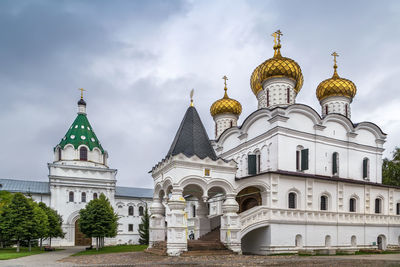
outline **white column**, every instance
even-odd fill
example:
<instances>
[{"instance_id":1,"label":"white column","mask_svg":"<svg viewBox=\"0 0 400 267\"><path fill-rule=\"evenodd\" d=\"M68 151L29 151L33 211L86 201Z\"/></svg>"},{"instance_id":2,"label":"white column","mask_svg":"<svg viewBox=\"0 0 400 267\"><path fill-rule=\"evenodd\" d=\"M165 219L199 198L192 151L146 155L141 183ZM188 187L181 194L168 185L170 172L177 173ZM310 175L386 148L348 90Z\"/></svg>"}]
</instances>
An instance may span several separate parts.
<instances>
[{"instance_id":1,"label":"white column","mask_svg":"<svg viewBox=\"0 0 400 267\"><path fill-rule=\"evenodd\" d=\"M171 197L168 202L168 206L171 212L168 215L167 240L167 254L171 256L179 256L182 252L187 251L187 240L188 236L187 229L187 220L185 212L186 202L182 195L183 189L173 188Z\"/></svg>"},{"instance_id":2,"label":"white column","mask_svg":"<svg viewBox=\"0 0 400 267\"><path fill-rule=\"evenodd\" d=\"M221 226L220 239L223 244L227 247L233 251L241 254L241 239L240 232L241 228L240 219L237 213L239 210L239 206L235 199L235 194L227 194L226 199L222 205L222 209L223 213L221 220Z\"/></svg>"},{"instance_id":3,"label":"white column","mask_svg":"<svg viewBox=\"0 0 400 267\"><path fill-rule=\"evenodd\" d=\"M165 235L166 231L165 226L165 208L160 198L153 198L153 201L150 207L150 211L151 217L150 215L149 243L149 247L152 248L155 242L165 241Z\"/></svg>"},{"instance_id":4,"label":"white column","mask_svg":"<svg viewBox=\"0 0 400 267\"><path fill-rule=\"evenodd\" d=\"M197 213L199 229L199 234L197 238L202 236L211 231L210 222L209 218L208 217L207 196L205 197L203 197L203 201L201 200L198 201L198 204L196 212Z\"/></svg>"}]
</instances>

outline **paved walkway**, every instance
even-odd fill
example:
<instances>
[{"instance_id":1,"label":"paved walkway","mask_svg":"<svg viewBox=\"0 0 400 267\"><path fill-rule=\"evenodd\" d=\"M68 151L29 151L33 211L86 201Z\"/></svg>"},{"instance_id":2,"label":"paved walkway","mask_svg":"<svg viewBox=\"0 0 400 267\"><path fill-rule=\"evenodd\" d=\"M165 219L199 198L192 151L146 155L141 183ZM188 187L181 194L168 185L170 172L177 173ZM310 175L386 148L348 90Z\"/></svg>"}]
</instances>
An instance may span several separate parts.
<instances>
[{"instance_id":1,"label":"paved walkway","mask_svg":"<svg viewBox=\"0 0 400 267\"><path fill-rule=\"evenodd\" d=\"M85 247L67 247L62 250L53 252L48 252L19 258L15 259L7 260L0 260L0 267L41 267L60 266L65 267L74 266L74 264L65 262L58 262L58 260L62 259L85 249Z\"/></svg>"}]
</instances>

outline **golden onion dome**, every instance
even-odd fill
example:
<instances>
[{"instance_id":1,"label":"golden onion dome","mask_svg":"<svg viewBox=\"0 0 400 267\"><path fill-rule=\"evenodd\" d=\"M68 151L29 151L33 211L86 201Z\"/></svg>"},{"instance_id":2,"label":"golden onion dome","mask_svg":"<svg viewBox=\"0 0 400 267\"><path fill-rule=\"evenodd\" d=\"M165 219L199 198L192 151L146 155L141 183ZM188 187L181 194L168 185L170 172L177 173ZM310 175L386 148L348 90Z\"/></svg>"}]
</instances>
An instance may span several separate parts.
<instances>
[{"instance_id":1,"label":"golden onion dome","mask_svg":"<svg viewBox=\"0 0 400 267\"><path fill-rule=\"evenodd\" d=\"M253 92L256 96L262 89L262 83L271 78L280 77L285 77L291 79L295 82L294 90L298 93L302 87L303 83L303 77L300 66L293 60L289 58L282 56L280 52L281 45L280 44L280 39L281 33L279 30L273 34L275 38L274 42L275 42L274 48L275 52L273 57L267 60L258 66L253 72L251 76L250 82L251 88ZM278 43L275 41L278 37Z\"/></svg>"},{"instance_id":2,"label":"golden onion dome","mask_svg":"<svg viewBox=\"0 0 400 267\"><path fill-rule=\"evenodd\" d=\"M342 78L338 75L337 70L336 58L338 55L335 51L332 55L334 56L334 72L332 77L321 82L318 86L316 91L316 95L320 102L327 97L336 96L342 96L347 97L351 99L356 95L357 90L355 84L351 81L347 79Z\"/></svg>"},{"instance_id":3,"label":"golden onion dome","mask_svg":"<svg viewBox=\"0 0 400 267\"><path fill-rule=\"evenodd\" d=\"M226 83L227 77L225 76L222 78L225 80L225 84L224 91L225 89L224 97L216 101L212 104L210 108L210 112L213 117L220 114L233 114L237 116L239 116L240 115L242 111L242 107L240 103L236 100L229 98L227 94L227 88Z\"/></svg>"}]
</instances>

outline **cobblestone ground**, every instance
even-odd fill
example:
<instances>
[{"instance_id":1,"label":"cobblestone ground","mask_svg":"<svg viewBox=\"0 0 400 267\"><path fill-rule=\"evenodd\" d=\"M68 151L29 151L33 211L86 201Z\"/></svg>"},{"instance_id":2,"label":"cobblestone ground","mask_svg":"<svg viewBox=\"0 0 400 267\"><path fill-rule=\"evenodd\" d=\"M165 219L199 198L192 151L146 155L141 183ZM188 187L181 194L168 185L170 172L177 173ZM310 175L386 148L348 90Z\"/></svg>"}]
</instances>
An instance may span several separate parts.
<instances>
[{"instance_id":1,"label":"cobblestone ground","mask_svg":"<svg viewBox=\"0 0 400 267\"><path fill-rule=\"evenodd\" d=\"M315 256L311 257L287 256L264 256L242 255L212 256L173 257L161 256L154 255L142 252L132 252L128 253L119 253L69 257L61 261L72 263L76 266L227 266L231 267L242 266L294 266L298 267L309 266L322 266L326 267L331 266L338 266L342 267L353 266L381 266L400 266L400 254L375 255L357 256Z\"/></svg>"}]
</instances>

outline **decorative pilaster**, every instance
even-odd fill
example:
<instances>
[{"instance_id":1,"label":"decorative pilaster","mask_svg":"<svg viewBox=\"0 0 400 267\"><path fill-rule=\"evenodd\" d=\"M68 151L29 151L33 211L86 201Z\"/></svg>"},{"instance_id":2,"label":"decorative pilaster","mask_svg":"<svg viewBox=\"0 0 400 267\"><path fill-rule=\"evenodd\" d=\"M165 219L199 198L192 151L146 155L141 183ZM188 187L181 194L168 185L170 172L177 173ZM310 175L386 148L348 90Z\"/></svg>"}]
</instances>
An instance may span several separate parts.
<instances>
[{"instance_id":1,"label":"decorative pilaster","mask_svg":"<svg viewBox=\"0 0 400 267\"><path fill-rule=\"evenodd\" d=\"M220 239L223 244L227 247L233 251L241 254L241 241L240 230L241 230L239 217L237 213L239 210L239 206L235 199L235 194L227 194L226 199L222 205L223 215L221 219L221 226Z\"/></svg>"},{"instance_id":2,"label":"decorative pilaster","mask_svg":"<svg viewBox=\"0 0 400 267\"><path fill-rule=\"evenodd\" d=\"M167 240L167 254L171 256L179 256L182 252L187 251L187 240L188 236L187 229L187 218L185 212L186 202L182 195L182 189L175 188L172 190L172 194L168 202L168 206L171 212L168 215Z\"/></svg>"},{"instance_id":3,"label":"decorative pilaster","mask_svg":"<svg viewBox=\"0 0 400 267\"><path fill-rule=\"evenodd\" d=\"M150 230L149 243L149 247L152 248L155 242L165 241L166 232L165 225L165 208L160 198L153 198L153 201L150 207L150 227L149 232Z\"/></svg>"}]
</instances>

